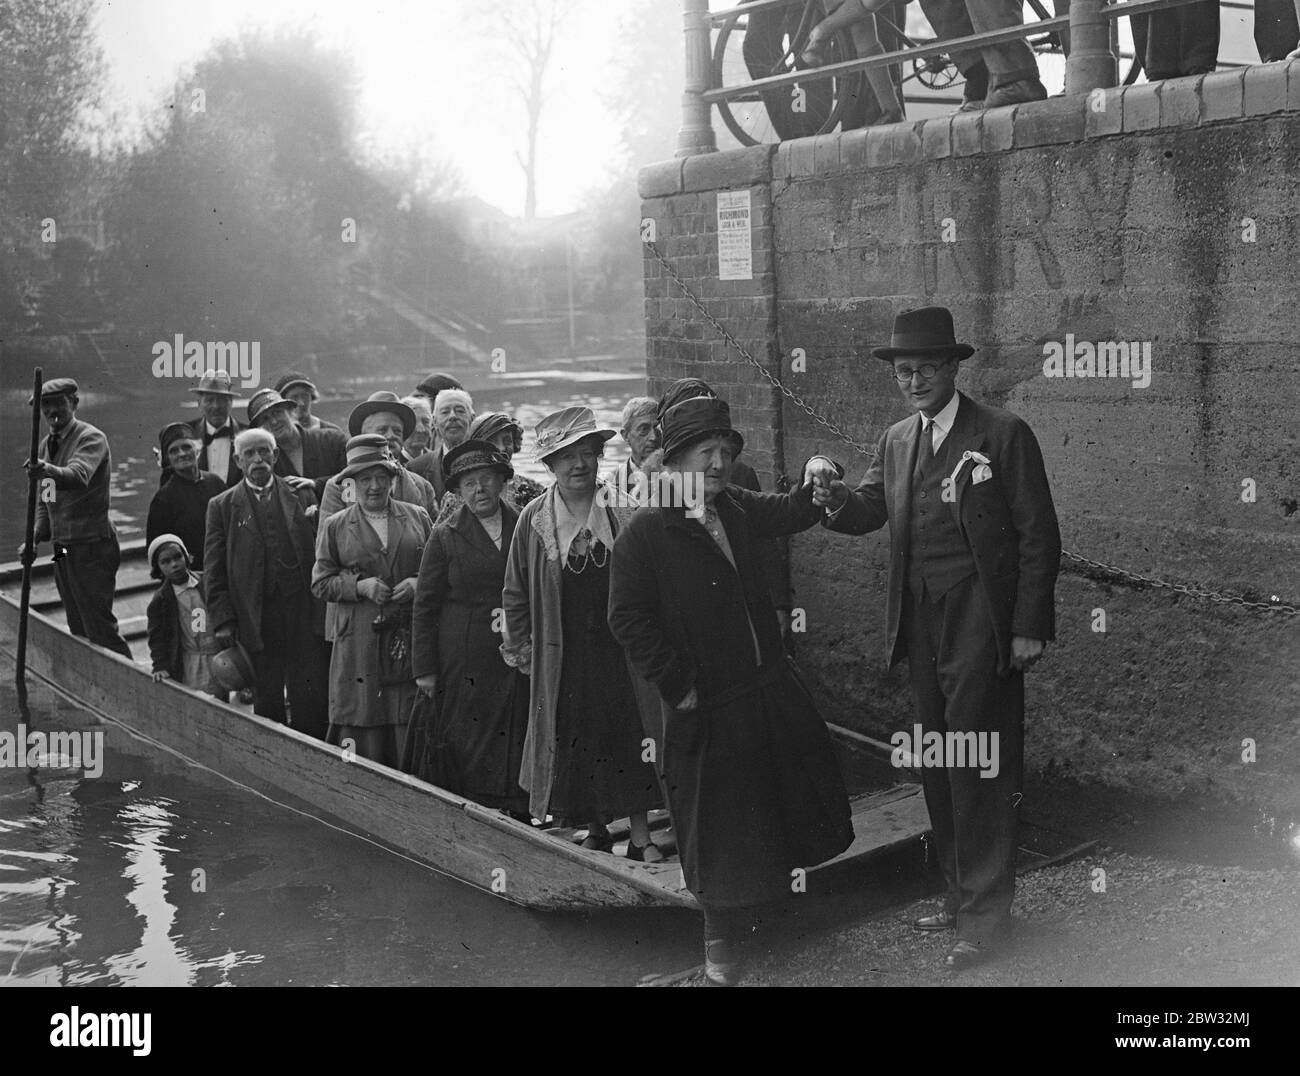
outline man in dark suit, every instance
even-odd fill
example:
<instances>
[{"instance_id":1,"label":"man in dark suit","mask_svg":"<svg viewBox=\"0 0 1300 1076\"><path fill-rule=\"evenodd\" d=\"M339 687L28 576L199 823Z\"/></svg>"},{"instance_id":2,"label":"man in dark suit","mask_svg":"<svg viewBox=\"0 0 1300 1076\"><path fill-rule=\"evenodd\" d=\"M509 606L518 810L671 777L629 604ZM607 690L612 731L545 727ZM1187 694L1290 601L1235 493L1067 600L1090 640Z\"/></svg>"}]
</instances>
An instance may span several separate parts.
<instances>
[{"instance_id":1,"label":"man in dark suit","mask_svg":"<svg viewBox=\"0 0 1300 1076\"><path fill-rule=\"evenodd\" d=\"M187 420L201 446L198 461L199 469L216 474L229 489L240 481L241 473L234 459L233 440L244 427L230 413L235 396L230 375L221 370L207 370L200 380L199 385L189 391L198 396L200 417ZM163 484L171 476L164 459Z\"/></svg>"},{"instance_id":2,"label":"man in dark suit","mask_svg":"<svg viewBox=\"0 0 1300 1076\"><path fill-rule=\"evenodd\" d=\"M109 515L111 455L106 437L100 430L76 417L79 387L72 378L54 378L41 385L40 409L50 432L40 444L36 460L25 461L28 472L39 480L33 544L53 542L55 579L70 632L131 659L130 649L119 632L113 609L116 575L120 559L120 545ZM20 560L36 554L24 545L19 548Z\"/></svg>"},{"instance_id":3,"label":"man in dark suit","mask_svg":"<svg viewBox=\"0 0 1300 1076\"><path fill-rule=\"evenodd\" d=\"M260 429L241 431L235 442L236 461L245 479L209 502L206 526L204 584L209 620L223 650L238 641L251 656L255 670L253 711L272 720L286 724L285 693L287 689L293 728L323 739L328 728L328 667L323 637L324 609L310 594L311 573L315 563L315 536L307 511L316 501L310 487L296 489L274 474L276 443L270 433Z\"/></svg>"},{"instance_id":4,"label":"man in dark suit","mask_svg":"<svg viewBox=\"0 0 1300 1076\"><path fill-rule=\"evenodd\" d=\"M815 478L820 487L813 499L827 508L828 529L858 535L890 525L891 547L886 633L889 665L908 656L912 692L923 741L956 744L958 733L982 736L993 756L955 760L952 751L943 752L942 765L922 765L921 774L937 852L948 888L943 912L917 920L919 930L956 929L957 940L944 963L955 971L983 959L1009 923L1014 887L1017 812L1023 767L1024 671L1039 659L1054 634L1054 585L1060 558L1059 529L1040 449L1030 428L1014 414L978 403L954 389L958 364L975 349L956 342L949 310L932 306L897 316L890 347L873 349L873 355L890 363L904 398L918 413L891 426L881 438L865 477L852 493L829 469ZM912 745L913 756L922 756L922 744Z\"/></svg>"}]
</instances>

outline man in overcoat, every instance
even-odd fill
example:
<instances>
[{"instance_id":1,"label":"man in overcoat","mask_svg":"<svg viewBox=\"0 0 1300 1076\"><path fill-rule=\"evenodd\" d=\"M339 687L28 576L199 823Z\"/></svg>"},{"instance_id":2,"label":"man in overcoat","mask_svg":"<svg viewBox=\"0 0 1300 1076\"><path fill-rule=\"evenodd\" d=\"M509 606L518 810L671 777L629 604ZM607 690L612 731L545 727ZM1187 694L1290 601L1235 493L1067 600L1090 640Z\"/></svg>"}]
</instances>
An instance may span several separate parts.
<instances>
[{"instance_id":1,"label":"man in overcoat","mask_svg":"<svg viewBox=\"0 0 1300 1076\"><path fill-rule=\"evenodd\" d=\"M944 961L954 971L984 959L1009 924L1014 888L1017 805L1021 797L1024 715L1024 671L1035 663L1054 634L1054 586L1061 551L1057 519L1040 448L1028 424L1011 412L980 404L954 388L959 365L975 348L956 342L950 311L939 306L904 312L895 319L891 345L871 352L889 364L905 400L917 413L891 426L882 436L863 480L853 492L830 473L823 476L814 499L828 508L827 528L859 535L890 525L891 550L885 635L889 665L908 657L912 692L923 739L957 743L948 733L977 733L993 752L993 766L945 750L940 765L921 764L921 775L938 856L948 886L943 911L916 921L918 930L956 930L956 942Z\"/></svg>"},{"instance_id":2,"label":"man in overcoat","mask_svg":"<svg viewBox=\"0 0 1300 1076\"><path fill-rule=\"evenodd\" d=\"M27 470L41 482L36 512L34 542L53 541L55 580L71 633L130 658L130 649L120 634L113 610L116 575L121 557L117 535L109 515L111 455L107 439L99 429L77 418L79 385L72 378L56 378L43 383L39 405L49 432L38 448L37 458L26 462ZM35 556L23 546L19 557Z\"/></svg>"},{"instance_id":3,"label":"man in overcoat","mask_svg":"<svg viewBox=\"0 0 1300 1076\"><path fill-rule=\"evenodd\" d=\"M255 668L254 713L286 724L285 691L294 728L321 739L328 727L328 661L323 640L324 605L312 597L310 587L315 558L315 535L306 511L316 503L311 488L295 489L274 473L276 442L268 432L259 429L242 431L235 440L236 461L245 479L209 502L205 538L205 592L210 623L223 650L238 640L251 656Z\"/></svg>"}]
</instances>

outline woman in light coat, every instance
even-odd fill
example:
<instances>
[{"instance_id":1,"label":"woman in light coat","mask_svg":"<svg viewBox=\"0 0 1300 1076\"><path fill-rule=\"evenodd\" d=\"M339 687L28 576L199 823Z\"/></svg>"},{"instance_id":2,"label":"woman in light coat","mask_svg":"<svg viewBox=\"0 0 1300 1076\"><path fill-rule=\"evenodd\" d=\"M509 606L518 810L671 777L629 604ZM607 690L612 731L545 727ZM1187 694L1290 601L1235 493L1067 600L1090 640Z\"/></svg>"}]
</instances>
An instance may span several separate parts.
<instances>
[{"instance_id":1,"label":"woman in light coat","mask_svg":"<svg viewBox=\"0 0 1300 1076\"><path fill-rule=\"evenodd\" d=\"M337 476L341 483L354 483L355 502L320 523L311 592L334 606L334 644L331 658L328 742L345 746L349 740L356 754L396 768L400 763L406 725L417 691L411 664L411 617L421 556L433 524L424 508L392 499L389 492L398 466L389 454L383 436L370 434L352 438L347 445L348 466Z\"/></svg>"},{"instance_id":2,"label":"woman in light coat","mask_svg":"<svg viewBox=\"0 0 1300 1076\"><path fill-rule=\"evenodd\" d=\"M504 630L501 651L507 663L530 675L530 714L519 784L530 793L530 812L540 820L549 814L589 826L584 848L612 852L607 822L626 816L631 824L628 858L657 863L665 857L650 839L645 812L661 803L651 750L647 751L627 662L607 623L610 557L615 537L634 509L617 503L617 491L596 478L603 445L616 431L597 429L591 409L575 406L546 417L537 427L538 453L557 479L553 487L522 510L512 540L503 589Z\"/></svg>"}]
</instances>

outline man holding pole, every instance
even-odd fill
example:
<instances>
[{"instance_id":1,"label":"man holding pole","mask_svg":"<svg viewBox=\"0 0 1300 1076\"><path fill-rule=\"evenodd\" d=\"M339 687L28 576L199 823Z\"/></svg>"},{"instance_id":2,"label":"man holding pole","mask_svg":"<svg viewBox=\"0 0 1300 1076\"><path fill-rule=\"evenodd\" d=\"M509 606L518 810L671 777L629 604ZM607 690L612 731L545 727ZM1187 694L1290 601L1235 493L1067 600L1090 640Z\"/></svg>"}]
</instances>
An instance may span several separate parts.
<instances>
[{"instance_id":1,"label":"man holding pole","mask_svg":"<svg viewBox=\"0 0 1300 1076\"><path fill-rule=\"evenodd\" d=\"M111 453L104 433L75 416L79 400L77 382L70 378L57 378L43 382L39 406L49 431L35 458L24 465L38 486L34 544L53 541L56 583L71 632L131 659L130 649L120 635L112 607L120 552L117 535L109 516ZM19 551L20 559L25 553L25 545Z\"/></svg>"}]
</instances>

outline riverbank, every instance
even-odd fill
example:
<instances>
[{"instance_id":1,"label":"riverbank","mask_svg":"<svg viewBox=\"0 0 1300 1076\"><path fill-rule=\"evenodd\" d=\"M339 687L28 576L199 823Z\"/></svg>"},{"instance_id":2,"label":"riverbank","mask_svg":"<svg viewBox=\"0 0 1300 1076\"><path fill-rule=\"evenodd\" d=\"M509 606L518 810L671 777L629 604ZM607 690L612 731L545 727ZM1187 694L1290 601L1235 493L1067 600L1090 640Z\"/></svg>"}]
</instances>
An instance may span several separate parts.
<instances>
[{"instance_id":1,"label":"riverbank","mask_svg":"<svg viewBox=\"0 0 1300 1076\"><path fill-rule=\"evenodd\" d=\"M785 929L789 923L756 933L749 943L744 986L1221 986L1300 985L1300 870L1217 867L1146 856L1104 852L1021 875L1017 884L1014 931L1007 947L985 964L955 975L940 965L953 936L919 933L908 925L916 917L938 909L934 898L895 907L870 919L811 932ZM684 985L705 985L699 971L678 980Z\"/></svg>"}]
</instances>

